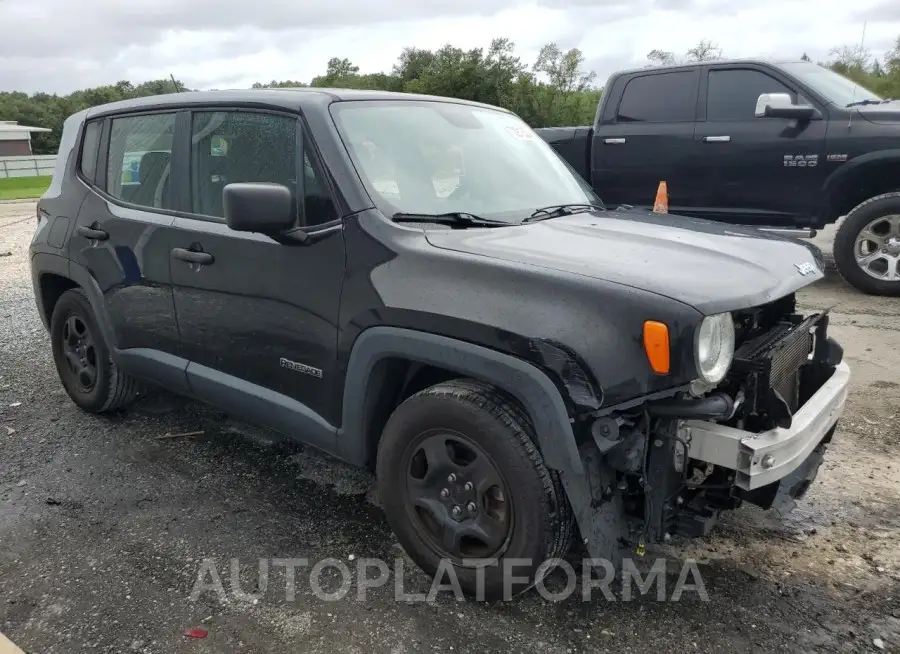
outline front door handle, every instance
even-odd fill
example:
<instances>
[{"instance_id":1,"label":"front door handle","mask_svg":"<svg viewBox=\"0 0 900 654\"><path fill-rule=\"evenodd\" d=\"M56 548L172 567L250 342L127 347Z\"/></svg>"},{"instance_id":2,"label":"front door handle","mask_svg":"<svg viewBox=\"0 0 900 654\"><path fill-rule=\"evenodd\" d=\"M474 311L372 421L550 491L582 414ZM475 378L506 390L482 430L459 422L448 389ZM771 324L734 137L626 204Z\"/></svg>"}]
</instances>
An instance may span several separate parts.
<instances>
[{"instance_id":1,"label":"front door handle","mask_svg":"<svg viewBox=\"0 0 900 654\"><path fill-rule=\"evenodd\" d=\"M609 145L618 144L625 144L626 142L626 138L605 138L604 141L605 144L611 144Z\"/></svg>"},{"instance_id":2,"label":"front door handle","mask_svg":"<svg viewBox=\"0 0 900 654\"><path fill-rule=\"evenodd\" d=\"M107 232L95 227L96 223L90 227L84 226L77 226L76 232L80 235L94 241L106 241L109 237Z\"/></svg>"},{"instance_id":3,"label":"front door handle","mask_svg":"<svg viewBox=\"0 0 900 654\"><path fill-rule=\"evenodd\" d=\"M731 138L729 135L724 135L720 136L707 136L703 137L703 142L713 143L730 142Z\"/></svg>"},{"instance_id":4,"label":"front door handle","mask_svg":"<svg viewBox=\"0 0 900 654\"><path fill-rule=\"evenodd\" d=\"M173 258L179 260L198 265L209 265L215 262L214 256L210 253L182 248L174 248L172 251Z\"/></svg>"}]
</instances>

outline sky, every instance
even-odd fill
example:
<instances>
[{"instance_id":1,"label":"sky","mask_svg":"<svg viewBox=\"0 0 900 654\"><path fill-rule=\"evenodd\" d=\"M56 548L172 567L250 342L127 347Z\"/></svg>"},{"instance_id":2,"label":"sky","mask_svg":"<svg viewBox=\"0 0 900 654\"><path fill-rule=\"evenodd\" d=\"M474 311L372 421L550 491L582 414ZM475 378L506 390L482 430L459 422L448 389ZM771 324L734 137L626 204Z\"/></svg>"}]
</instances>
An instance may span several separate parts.
<instances>
[{"instance_id":1,"label":"sky","mask_svg":"<svg viewBox=\"0 0 900 654\"><path fill-rule=\"evenodd\" d=\"M799 57L805 52L815 60L827 61L831 47L859 44L865 23L865 45L879 60L900 35L900 0L297 0L153 0L147 3L124 0L0 0L0 90L60 93L125 80L135 83L174 75L191 88L244 88L256 81L292 79L306 81L323 72L329 57L348 57L363 73L389 71L404 46L433 49L447 43L463 48L486 47L493 37L510 37L523 61L531 63L540 47L552 40L565 49L576 47L584 52L587 70L594 70L600 83L616 69L645 65L648 51L657 48L680 55L703 38L719 44L725 57Z\"/></svg>"}]
</instances>

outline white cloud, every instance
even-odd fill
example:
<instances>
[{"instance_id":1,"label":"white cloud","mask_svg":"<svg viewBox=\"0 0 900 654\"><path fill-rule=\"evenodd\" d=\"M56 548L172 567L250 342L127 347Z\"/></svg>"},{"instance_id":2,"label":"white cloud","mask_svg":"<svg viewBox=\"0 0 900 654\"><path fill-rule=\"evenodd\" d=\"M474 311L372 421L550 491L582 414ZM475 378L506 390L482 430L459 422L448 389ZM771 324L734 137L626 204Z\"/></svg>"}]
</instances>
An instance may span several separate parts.
<instances>
[{"instance_id":1,"label":"white cloud","mask_svg":"<svg viewBox=\"0 0 900 654\"><path fill-rule=\"evenodd\" d=\"M173 75L195 88L232 88L275 79L307 80L323 71L331 56L348 57L364 72L388 71L405 45L433 49L447 43L466 48L486 46L492 37L511 37L524 60L532 61L540 46L550 41L581 49L601 81L616 68L644 64L646 53L655 47L681 54L704 37L718 43L729 57L798 57L805 51L814 59L826 60L830 47L858 42L867 19L866 45L880 58L900 33L900 17L894 0L757 0L751 3L740 0L411 0L330 0L324 3L296 3L291 0L167 0L140 4L109 0L34 0L0 3L0 90L65 92L124 79L136 82Z\"/></svg>"}]
</instances>

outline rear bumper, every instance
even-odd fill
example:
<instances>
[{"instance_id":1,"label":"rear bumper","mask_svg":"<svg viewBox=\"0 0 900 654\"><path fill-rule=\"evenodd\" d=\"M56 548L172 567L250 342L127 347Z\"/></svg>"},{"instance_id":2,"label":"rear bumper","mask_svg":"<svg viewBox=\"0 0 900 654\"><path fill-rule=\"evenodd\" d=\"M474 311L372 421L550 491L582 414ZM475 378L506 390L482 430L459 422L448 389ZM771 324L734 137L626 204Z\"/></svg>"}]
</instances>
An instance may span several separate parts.
<instances>
[{"instance_id":1,"label":"rear bumper","mask_svg":"<svg viewBox=\"0 0 900 654\"><path fill-rule=\"evenodd\" d=\"M803 468L815 449L837 422L843 411L849 387L850 371L845 362L836 366L833 374L795 414L790 428L776 428L760 433L754 433L705 421L684 421L680 435L690 442L689 457L736 471L734 485L746 491L751 491L779 481Z\"/></svg>"}]
</instances>

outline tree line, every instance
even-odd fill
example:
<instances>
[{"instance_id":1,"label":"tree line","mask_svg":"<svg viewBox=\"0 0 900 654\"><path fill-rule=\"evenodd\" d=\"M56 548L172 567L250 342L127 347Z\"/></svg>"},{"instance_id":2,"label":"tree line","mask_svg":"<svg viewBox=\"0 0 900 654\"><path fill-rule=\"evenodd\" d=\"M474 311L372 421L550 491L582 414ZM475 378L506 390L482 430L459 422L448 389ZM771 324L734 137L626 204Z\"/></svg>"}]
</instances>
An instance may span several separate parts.
<instances>
[{"instance_id":1,"label":"tree line","mask_svg":"<svg viewBox=\"0 0 900 654\"><path fill-rule=\"evenodd\" d=\"M384 90L454 97L482 102L511 109L534 127L591 124L603 89L598 86L595 72L586 69L584 54L576 48L566 50L553 43L546 44L530 64L516 55L514 43L507 38L497 38L486 48L463 49L449 45L433 50L410 47L404 49L389 73L362 73L349 59L334 57L328 61L325 72L309 81L285 80L253 83L253 88L325 87ZM33 134L32 145L35 154L57 153L64 118L82 109L114 101L185 90L181 82L172 77L135 84L128 81L76 91L67 95L42 93L0 92L0 120L15 120L24 125L52 128L51 132ZM862 46L845 46L832 49L829 61L820 63L850 78L883 97L900 98L900 40L899 36L894 48L879 59ZM647 54L648 66L721 59L724 50L712 41L703 40L680 57L671 52L656 49Z\"/></svg>"}]
</instances>

